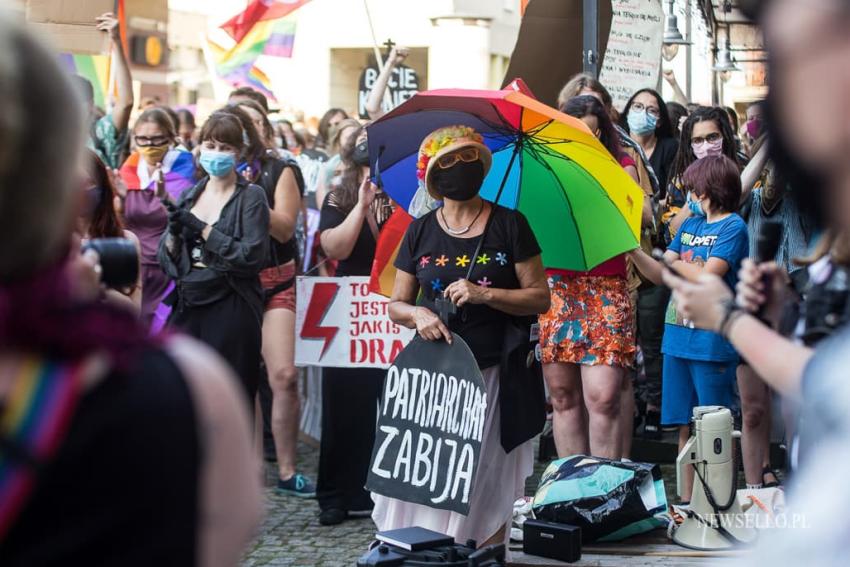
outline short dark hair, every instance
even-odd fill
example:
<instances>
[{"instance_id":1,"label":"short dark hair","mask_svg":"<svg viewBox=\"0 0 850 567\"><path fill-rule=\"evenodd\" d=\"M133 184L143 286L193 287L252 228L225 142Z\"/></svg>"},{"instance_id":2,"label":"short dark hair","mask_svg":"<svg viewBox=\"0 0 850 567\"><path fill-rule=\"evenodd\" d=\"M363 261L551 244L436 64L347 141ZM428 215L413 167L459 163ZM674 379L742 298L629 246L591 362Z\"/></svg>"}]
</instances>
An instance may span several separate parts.
<instances>
[{"instance_id":1,"label":"short dark hair","mask_svg":"<svg viewBox=\"0 0 850 567\"><path fill-rule=\"evenodd\" d=\"M570 98L562 104L560 110L564 113L573 117L581 119L585 116L592 115L596 117L600 128L600 141L612 155L619 161L622 156L623 152L619 142L619 136L603 104L596 97L589 95L583 95Z\"/></svg>"},{"instance_id":2,"label":"short dark hair","mask_svg":"<svg viewBox=\"0 0 850 567\"><path fill-rule=\"evenodd\" d=\"M235 97L246 97L256 102L262 106L266 113L269 113L268 99L264 94L250 87L239 87L231 92L228 97L228 99Z\"/></svg>"},{"instance_id":3,"label":"short dark hair","mask_svg":"<svg viewBox=\"0 0 850 567\"><path fill-rule=\"evenodd\" d=\"M658 92L649 88L645 88L637 91L631 96L627 103L621 116L621 126L629 132L628 121L628 115L635 98L641 94L648 93L656 99L659 109L658 125L655 132L658 139L669 138L673 138L674 134L669 115L668 109L666 103Z\"/></svg>"},{"instance_id":4,"label":"short dark hair","mask_svg":"<svg viewBox=\"0 0 850 567\"><path fill-rule=\"evenodd\" d=\"M724 155L708 156L695 162L688 167L683 176L684 186L698 196L706 196L711 202L713 209L723 213L734 212L738 210L740 203L742 191L742 187L739 170L736 162Z\"/></svg>"},{"instance_id":5,"label":"short dark hair","mask_svg":"<svg viewBox=\"0 0 850 567\"><path fill-rule=\"evenodd\" d=\"M241 138L241 158L248 162L252 162L256 160L264 161L267 157L267 148L265 142L258 132L252 120L245 110L235 105L228 105L215 113L222 113L229 114L237 119L242 129ZM205 140L202 136L201 141Z\"/></svg>"},{"instance_id":6,"label":"short dark hair","mask_svg":"<svg viewBox=\"0 0 850 567\"><path fill-rule=\"evenodd\" d=\"M243 125L238 117L232 113L224 110L219 110L212 113L203 126L199 138L200 142L211 140L228 144L241 151L245 146L243 137L244 131Z\"/></svg>"}]
</instances>

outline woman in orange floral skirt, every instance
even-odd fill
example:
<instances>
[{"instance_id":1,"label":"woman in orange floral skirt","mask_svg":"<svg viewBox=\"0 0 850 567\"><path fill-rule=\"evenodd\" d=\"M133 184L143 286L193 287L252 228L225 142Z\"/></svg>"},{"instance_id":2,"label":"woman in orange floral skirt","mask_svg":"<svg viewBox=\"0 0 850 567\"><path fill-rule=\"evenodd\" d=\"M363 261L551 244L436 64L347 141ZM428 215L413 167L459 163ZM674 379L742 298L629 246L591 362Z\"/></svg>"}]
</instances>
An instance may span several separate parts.
<instances>
[{"instance_id":1,"label":"woman in orange floral skirt","mask_svg":"<svg viewBox=\"0 0 850 567\"><path fill-rule=\"evenodd\" d=\"M626 378L624 369L633 365L636 350L632 307L628 289L626 256L620 255L587 272L547 269L551 293L551 309L539 318L543 368L554 411L553 420L554 439L559 457L582 453L607 458L619 459L622 455L622 436L620 432L621 389ZM614 127L600 102L592 96L579 96L568 100L562 107L562 111L583 121L627 171L637 182L637 174L634 162L620 147Z\"/></svg>"}]
</instances>

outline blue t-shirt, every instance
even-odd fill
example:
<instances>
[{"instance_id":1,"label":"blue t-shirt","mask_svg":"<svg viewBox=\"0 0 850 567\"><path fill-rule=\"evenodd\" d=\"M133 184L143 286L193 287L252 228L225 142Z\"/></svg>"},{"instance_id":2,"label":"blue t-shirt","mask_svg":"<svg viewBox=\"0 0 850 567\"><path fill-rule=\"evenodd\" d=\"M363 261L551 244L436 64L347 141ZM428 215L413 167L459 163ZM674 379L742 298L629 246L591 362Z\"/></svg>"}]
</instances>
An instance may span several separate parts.
<instances>
[{"instance_id":1,"label":"blue t-shirt","mask_svg":"<svg viewBox=\"0 0 850 567\"><path fill-rule=\"evenodd\" d=\"M722 279L734 290L741 261L749 255L749 249L747 225L738 214L732 214L722 220L708 223L706 217L691 217L683 223L668 249L678 253L681 260L687 263L693 263L703 266L712 258L722 259L729 265L729 269ZM725 362L738 361L738 356L731 344L716 333L694 328L691 322L683 318L676 308L675 301L671 299L667 310L662 348L664 354L692 360Z\"/></svg>"}]
</instances>

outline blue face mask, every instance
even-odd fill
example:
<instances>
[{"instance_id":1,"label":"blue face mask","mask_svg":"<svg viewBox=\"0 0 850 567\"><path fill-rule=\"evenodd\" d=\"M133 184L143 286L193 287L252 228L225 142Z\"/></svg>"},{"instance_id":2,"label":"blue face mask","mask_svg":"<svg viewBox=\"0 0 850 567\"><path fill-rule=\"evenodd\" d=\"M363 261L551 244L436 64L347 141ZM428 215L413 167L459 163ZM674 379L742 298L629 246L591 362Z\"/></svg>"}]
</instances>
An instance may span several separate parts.
<instances>
[{"instance_id":1,"label":"blue face mask","mask_svg":"<svg viewBox=\"0 0 850 567\"><path fill-rule=\"evenodd\" d=\"M651 133L656 129L657 123L657 118L647 114L645 110L638 111L634 110L630 110L627 119L630 132L639 135L646 135Z\"/></svg>"},{"instance_id":2,"label":"blue face mask","mask_svg":"<svg viewBox=\"0 0 850 567\"><path fill-rule=\"evenodd\" d=\"M690 193L688 193L687 202L688 207L692 215L702 217L706 216L706 214L702 207L701 202L695 201Z\"/></svg>"},{"instance_id":3,"label":"blue face mask","mask_svg":"<svg viewBox=\"0 0 850 567\"><path fill-rule=\"evenodd\" d=\"M225 177L234 169L236 162L235 156L228 152L223 152L208 150L202 150L200 153L200 164L205 171L211 176L220 177Z\"/></svg>"}]
</instances>

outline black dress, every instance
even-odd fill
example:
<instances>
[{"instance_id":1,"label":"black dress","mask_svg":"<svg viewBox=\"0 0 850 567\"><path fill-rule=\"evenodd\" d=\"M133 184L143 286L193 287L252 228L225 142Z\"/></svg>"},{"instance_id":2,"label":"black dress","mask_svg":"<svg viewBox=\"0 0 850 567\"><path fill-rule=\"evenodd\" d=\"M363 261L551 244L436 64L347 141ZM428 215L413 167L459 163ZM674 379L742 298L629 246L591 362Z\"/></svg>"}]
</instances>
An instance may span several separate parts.
<instances>
[{"instance_id":1,"label":"black dress","mask_svg":"<svg viewBox=\"0 0 850 567\"><path fill-rule=\"evenodd\" d=\"M169 252L168 246L171 236L166 232L160 242L159 261L165 272L176 283L175 298L169 324L210 345L227 361L239 377L252 411L259 378L261 357L263 297L258 274L267 260L269 233L269 206L262 188L240 179L232 196L222 209L219 220L215 222L207 240L197 239L189 243L178 237L176 253ZM191 209L206 186L207 178L183 194L177 204L180 208Z\"/></svg>"},{"instance_id":2,"label":"black dress","mask_svg":"<svg viewBox=\"0 0 850 567\"><path fill-rule=\"evenodd\" d=\"M649 157L649 161L657 177L659 183L659 187L666 190L668 182L670 181L670 175L672 166L679 148L679 142L674 138L659 138L657 142L651 157Z\"/></svg>"},{"instance_id":3,"label":"black dress","mask_svg":"<svg viewBox=\"0 0 850 567\"><path fill-rule=\"evenodd\" d=\"M43 469L23 509L0 546L0 564L6 567L77 566L191 566L197 563L200 451L194 406L186 383L176 365L162 351L150 351L143 354L132 373L113 373L84 395L75 411L70 427L53 460Z\"/></svg>"},{"instance_id":4,"label":"black dress","mask_svg":"<svg viewBox=\"0 0 850 567\"><path fill-rule=\"evenodd\" d=\"M373 503L365 485L374 442L377 407L381 396L385 371L381 369L333 368L325 367L322 371L322 427L319 468L317 483L317 498L321 510L338 509L349 511L367 511L372 509ZM367 276L370 272L377 243L365 219L350 257L339 262L336 276ZM320 231L338 227L347 216L333 204L332 192L326 199L321 212Z\"/></svg>"}]
</instances>

